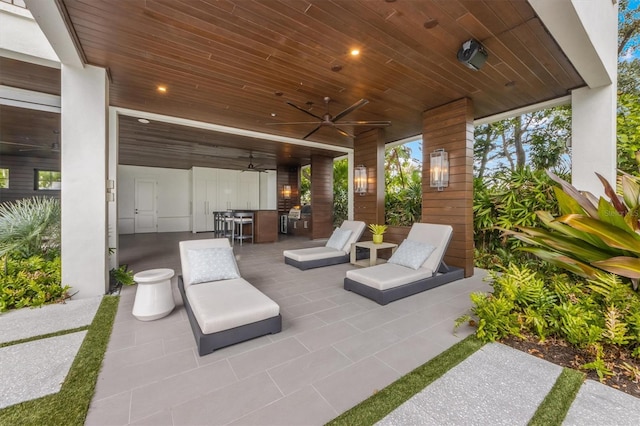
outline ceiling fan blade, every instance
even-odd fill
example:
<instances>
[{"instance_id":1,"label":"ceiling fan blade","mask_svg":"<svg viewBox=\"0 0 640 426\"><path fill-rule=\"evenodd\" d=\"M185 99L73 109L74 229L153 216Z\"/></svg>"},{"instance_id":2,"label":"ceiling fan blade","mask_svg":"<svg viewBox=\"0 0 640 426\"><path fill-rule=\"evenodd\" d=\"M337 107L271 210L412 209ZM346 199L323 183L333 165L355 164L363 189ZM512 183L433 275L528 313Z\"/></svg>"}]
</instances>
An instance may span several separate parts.
<instances>
[{"instance_id":1,"label":"ceiling fan blade","mask_svg":"<svg viewBox=\"0 0 640 426\"><path fill-rule=\"evenodd\" d=\"M335 116L331 121L335 123L338 120L355 110L369 103L369 101L365 99L361 99L361 100L344 110Z\"/></svg>"},{"instance_id":2,"label":"ceiling fan blade","mask_svg":"<svg viewBox=\"0 0 640 426\"><path fill-rule=\"evenodd\" d=\"M305 139L313 134L317 131L322 127L322 125L318 125L318 126L302 138L303 139Z\"/></svg>"},{"instance_id":3,"label":"ceiling fan blade","mask_svg":"<svg viewBox=\"0 0 640 426\"><path fill-rule=\"evenodd\" d=\"M286 103L291 106L306 114L307 114L317 119L322 121L324 119L296 105L291 102L287 101Z\"/></svg>"},{"instance_id":4,"label":"ceiling fan blade","mask_svg":"<svg viewBox=\"0 0 640 426\"><path fill-rule=\"evenodd\" d=\"M338 132L345 136L350 138L354 138L354 136L343 130L337 127L334 127Z\"/></svg>"},{"instance_id":5,"label":"ceiling fan blade","mask_svg":"<svg viewBox=\"0 0 640 426\"><path fill-rule=\"evenodd\" d=\"M22 143L10 142L4 141L0 141L0 144L10 145L23 146L35 148L41 148L41 146L37 145Z\"/></svg>"},{"instance_id":6,"label":"ceiling fan blade","mask_svg":"<svg viewBox=\"0 0 640 426\"><path fill-rule=\"evenodd\" d=\"M264 123L267 125L291 125L310 124L317 124L317 121L313 121L315 122L287 122L269 123Z\"/></svg>"},{"instance_id":7,"label":"ceiling fan blade","mask_svg":"<svg viewBox=\"0 0 640 426\"><path fill-rule=\"evenodd\" d=\"M388 121L343 121L345 122L335 123L335 125L342 125L361 126L382 127L390 126L392 122Z\"/></svg>"}]
</instances>

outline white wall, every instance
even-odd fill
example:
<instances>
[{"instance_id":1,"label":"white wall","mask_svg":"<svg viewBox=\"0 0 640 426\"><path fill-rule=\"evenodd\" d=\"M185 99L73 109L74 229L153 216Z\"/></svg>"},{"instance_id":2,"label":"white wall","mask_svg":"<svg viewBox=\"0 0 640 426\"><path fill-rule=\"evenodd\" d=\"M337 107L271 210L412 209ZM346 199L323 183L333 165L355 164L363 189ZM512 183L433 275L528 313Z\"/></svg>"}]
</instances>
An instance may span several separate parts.
<instances>
[{"instance_id":1,"label":"white wall","mask_svg":"<svg viewBox=\"0 0 640 426\"><path fill-rule=\"evenodd\" d=\"M259 202L261 210L277 210L277 172L272 170L268 170L267 173L260 173L260 183Z\"/></svg>"},{"instance_id":2,"label":"white wall","mask_svg":"<svg viewBox=\"0 0 640 426\"><path fill-rule=\"evenodd\" d=\"M59 67L59 59L40 28L28 10L23 8L0 2L0 48L2 55L16 59L39 63L43 65Z\"/></svg>"},{"instance_id":3,"label":"white wall","mask_svg":"<svg viewBox=\"0 0 640 426\"><path fill-rule=\"evenodd\" d=\"M156 168L136 166L118 165L117 195L118 199L118 234L129 234L134 232L135 188L135 179L140 178L157 180L157 202L158 232L178 232L191 230L191 172L187 170Z\"/></svg>"}]
</instances>

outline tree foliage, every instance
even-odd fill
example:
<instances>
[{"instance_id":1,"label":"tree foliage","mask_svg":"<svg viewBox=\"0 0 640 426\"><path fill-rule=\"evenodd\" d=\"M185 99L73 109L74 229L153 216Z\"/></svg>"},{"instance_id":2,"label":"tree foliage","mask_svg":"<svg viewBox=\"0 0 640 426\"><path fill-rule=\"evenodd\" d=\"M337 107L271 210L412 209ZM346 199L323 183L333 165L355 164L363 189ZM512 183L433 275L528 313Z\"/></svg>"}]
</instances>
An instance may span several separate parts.
<instances>
[{"instance_id":1,"label":"tree foliage","mask_svg":"<svg viewBox=\"0 0 640 426\"><path fill-rule=\"evenodd\" d=\"M422 186L421 165L412 158L411 148L406 145L400 145L386 149L385 156L385 223L394 226L409 226L421 220L422 200Z\"/></svg>"}]
</instances>

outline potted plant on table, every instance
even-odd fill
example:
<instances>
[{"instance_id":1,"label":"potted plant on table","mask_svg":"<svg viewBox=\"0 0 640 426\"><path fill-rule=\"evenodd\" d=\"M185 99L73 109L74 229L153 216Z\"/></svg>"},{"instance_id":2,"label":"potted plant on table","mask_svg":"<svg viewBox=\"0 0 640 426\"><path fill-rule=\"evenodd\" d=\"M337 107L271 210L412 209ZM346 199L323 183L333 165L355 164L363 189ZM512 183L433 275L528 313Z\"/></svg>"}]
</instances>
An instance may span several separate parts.
<instances>
[{"instance_id":1,"label":"potted plant on table","mask_svg":"<svg viewBox=\"0 0 640 426\"><path fill-rule=\"evenodd\" d=\"M374 224L370 224L368 227L372 234L373 243L375 244L379 244L383 242L383 235L386 231L387 229L387 225Z\"/></svg>"}]
</instances>

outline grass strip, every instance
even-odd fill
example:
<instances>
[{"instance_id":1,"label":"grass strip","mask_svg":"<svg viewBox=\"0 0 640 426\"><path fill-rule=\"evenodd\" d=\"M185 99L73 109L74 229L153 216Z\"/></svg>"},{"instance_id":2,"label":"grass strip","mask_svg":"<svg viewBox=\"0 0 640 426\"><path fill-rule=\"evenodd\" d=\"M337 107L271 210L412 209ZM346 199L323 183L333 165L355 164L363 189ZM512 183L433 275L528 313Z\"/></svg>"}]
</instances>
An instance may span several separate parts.
<instances>
[{"instance_id":1,"label":"grass strip","mask_svg":"<svg viewBox=\"0 0 640 426\"><path fill-rule=\"evenodd\" d=\"M35 336L30 337L18 340L8 342L0 343L0 348L11 346L37 340L64 335L86 330L90 327L88 326L84 326L72 329L63 330L46 334Z\"/></svg>"},{"instance_id":2,"label":"grass strip","mask_svg":"<svg viewBox=\"0 0 640 426\"><path fill-rule=\"evenodd\" d=\"M578 393L585 379L585 374L575 370L567 368L563 369L551 390L539 406L528 424L530 426L546 426L561 425Z\"/></svg>"},{"instance_id":3,"label":"grass strip","mask_svg":"<svg viewBox=\"0 0 640 426\"><path fill-rule=\"evenodd\" d=\"M344 425L372 425L383 418L414 395L439 378L484 345L475 335L471 335L411 372L402 377L364 401L334 419L326 424L331 426Z\"/></svg>"},{"instance_id":4,"label":"grass strip","mask_svg":"<svg viewBox=\"0 0 640 426\"><path fill-rule=\"evenodd\" d=\"M104 296L99 308L72 365L59 393L14 405L0 410L0 425L32 425L36 426L47 425L83 425L85 420L110 336L118 306L119 296Z\"/></svg>"}]
</instances>

